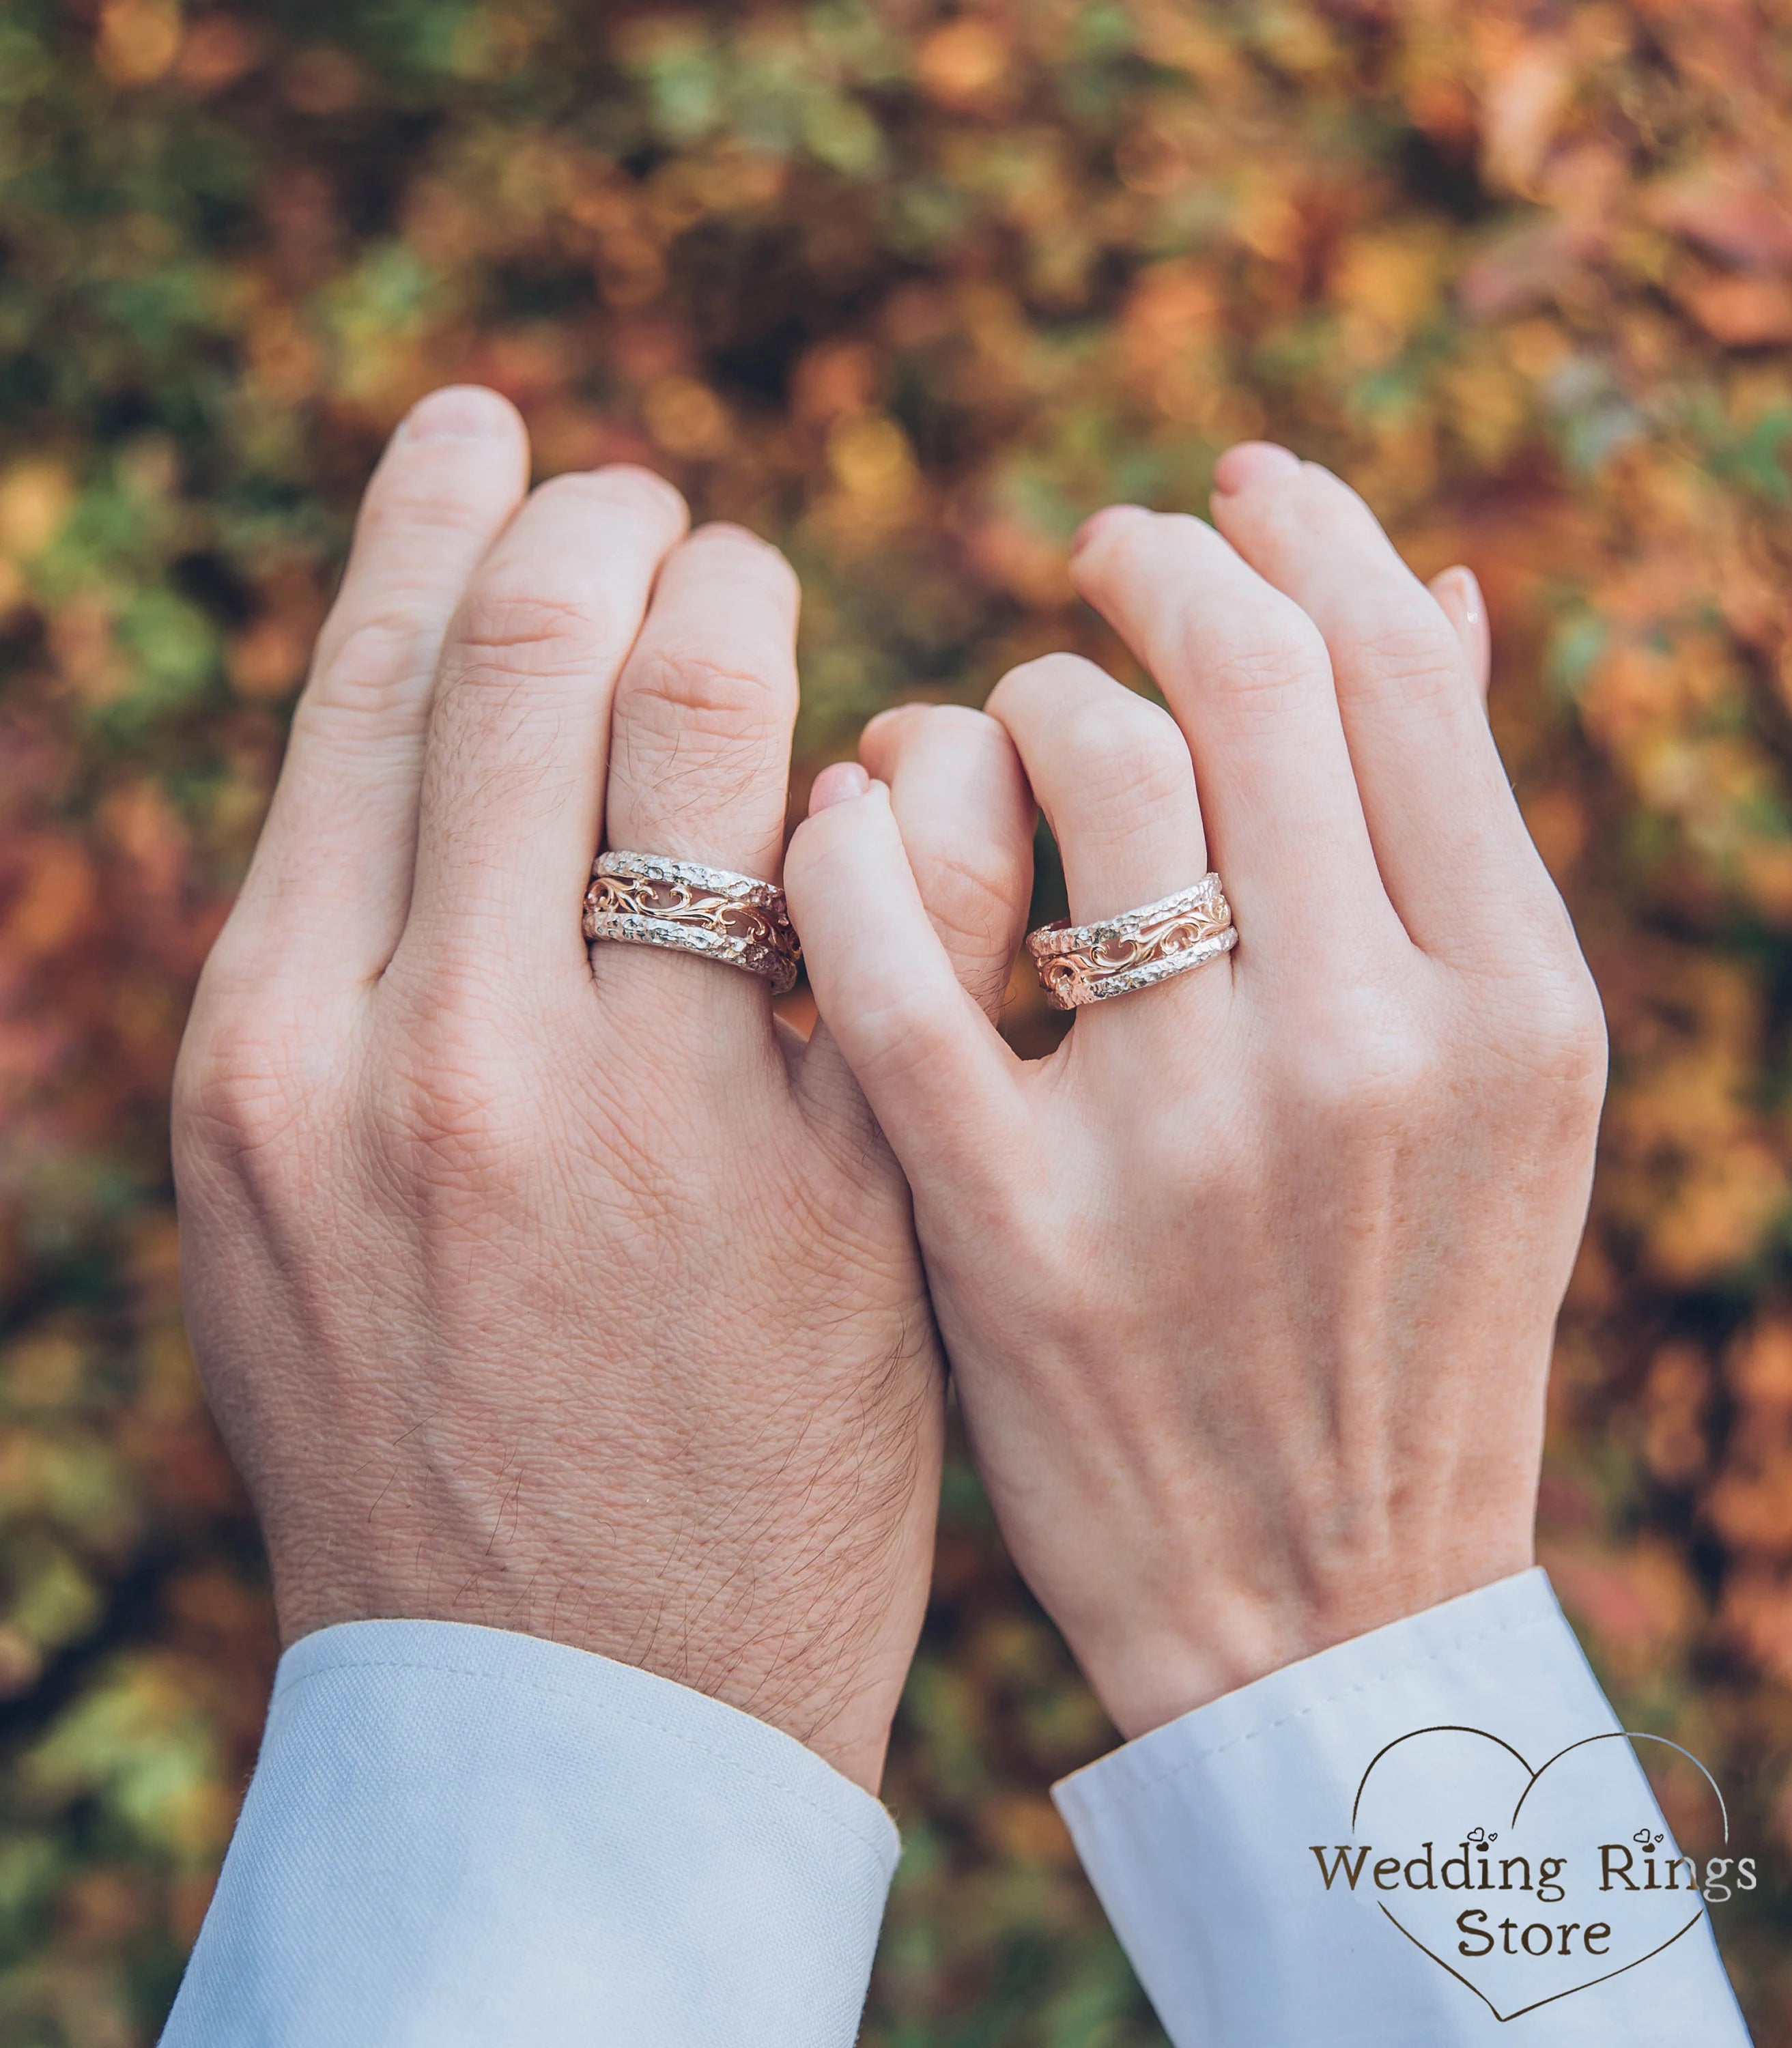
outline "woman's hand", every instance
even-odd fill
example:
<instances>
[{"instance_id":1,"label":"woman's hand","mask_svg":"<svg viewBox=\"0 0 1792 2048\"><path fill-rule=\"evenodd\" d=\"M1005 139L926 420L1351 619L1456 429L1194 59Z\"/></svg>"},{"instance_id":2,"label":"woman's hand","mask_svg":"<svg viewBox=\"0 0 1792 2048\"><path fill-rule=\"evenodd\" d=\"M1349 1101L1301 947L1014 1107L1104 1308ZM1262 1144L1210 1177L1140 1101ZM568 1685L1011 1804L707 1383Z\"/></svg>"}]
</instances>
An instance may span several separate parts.
<instances>
[{"instance_id":1,"label":"woman's hand","mask_svg":"<svg viewBox=\"0 0 1792 2048\"><path fill-rule=\"evenodd\" d=\"M1133 1736L1281 1666L1529 1564L1552 1329L1583 1224L1605 1061L1600 1010L1565 914L1515 806L1478 699L1485 631L1457 576L1430 594L1405 568L1360 499L1325 471L1256 444L1221 464L1214 524L1115 507L1084 528L1073 573L1162 686L1170 716L1071 656L1034 661L1006 677L989 701L1059 840L1076 924L1146 905L1219 869L1241 933L1235 953L1153 987L1084 1008L1057 1053L1023 1066L960 991L904 859L901 817L860 770L829 770L787 857L787 883L817 996L909 1176L934 1302L979 1461L1011 1550L1124 1732ZM944 714L912 707L868 729L867 764L905 793ZM1025 835L1012 764L991 774L983 813Z\"/></svg>"},{"instance_id":2,"label":"woman's hand","mask_svg":"<svg viewBox=\"0 0 1792 2048\"><path fill-rule=\"evenodd\" d=\"M663 480L626 467L559 478L524 498L528 450L515 413L490 392L457 389L425 400L398 434L370 489L339 600L324 632L254 870L207 968L180 1060L174 1122L187 1306L208 1390L264 1522L284 1637L375 1616L465 1620L557 1638L681 1681L771 1720L874 1787L929 1583L941 1433L941 1373L903 1182L829 1036L780 1034L765 983L723 964L581 937L581 900L599 842L778 878L796 691L796 580L778 553L734 527L687 532L685 505ZM927 798L956 814L1006 746L992 727L983 754L957 752L927 779ZM921 805L907 819L923 884L946 919L967 885L960 857L929 870L937 819ZM983 1001L999 1001L1006 936L991 954L968 939L956 955ZM970 854L1018 889L1025 862L969 826Z\"/></svg>"}]
</instances>

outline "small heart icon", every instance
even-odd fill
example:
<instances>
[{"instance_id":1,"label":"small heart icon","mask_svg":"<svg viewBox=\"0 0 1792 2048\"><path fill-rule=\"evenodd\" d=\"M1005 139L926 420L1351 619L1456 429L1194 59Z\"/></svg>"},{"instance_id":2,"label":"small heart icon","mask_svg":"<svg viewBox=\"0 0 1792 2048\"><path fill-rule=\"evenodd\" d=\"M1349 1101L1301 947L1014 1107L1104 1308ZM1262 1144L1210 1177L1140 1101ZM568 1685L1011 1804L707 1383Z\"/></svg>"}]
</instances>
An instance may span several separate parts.
<instances>
[{"instance_id":1,"label":"small heart icon","mask_svg":"<svg viewBox=\"0 0 1792 2048\"><path fill-rule=\"evenodd\" d=\"M1631 1745L1643 1738L1614 1732L1572 1744L1534 1767L1511 1746L1481 1728L1442 1727L1418 1731L1388 1745L1371 1762L1359 1788L1352 1821L1356 1898L1372 1897L1394 1932L1412 1942L1505 2021L1643 1965L1697 1926L1705 1910L1697 1870L1656 1828L1636 1824L1654 1816L1654 1798ZM1495 1832L1484 1824L1491 1808L1506 1824ZM1728 1825L1716 1785L1705 1773L1719 1813ZM1336 1868L1333 1883L1341 1890L1352 1866Z\"/></svg>"}]
</instances>

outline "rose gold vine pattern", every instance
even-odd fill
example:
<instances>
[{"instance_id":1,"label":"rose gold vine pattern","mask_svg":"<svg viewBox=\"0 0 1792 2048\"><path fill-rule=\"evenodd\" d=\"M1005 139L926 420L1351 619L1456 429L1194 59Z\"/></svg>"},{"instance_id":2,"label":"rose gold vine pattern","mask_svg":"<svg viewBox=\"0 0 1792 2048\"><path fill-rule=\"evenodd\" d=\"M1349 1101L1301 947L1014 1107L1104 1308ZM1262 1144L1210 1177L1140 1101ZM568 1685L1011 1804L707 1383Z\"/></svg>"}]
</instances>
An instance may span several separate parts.
<instances>
[{"instance_id":1,"label":"rose gold vine pattern","mask_svg":"<svg viewBox=\"0 0 1792 2048\"><path fill-rule=\"evenodd\" d=\"M1212 958L1220 948L1209 944L1232 932L1232 911L1223 894L1216 887L1204 902L1154 919L1148 910L1116 921L1122 929L1105 932L1098 944L1049 953L1036 951L1036 965L1048 999L1056 1008L1071 1009L1100 999L1104 995L1126 992L1165 977L1162 973L1140 977L1138 972L1198 947L1205 948L1204 957ZM1125 977L1124 987L1108 987L1119 977Z\"/></svg>"},{"instance_id":2,"label":"rose gold vine pattern","mask_svg":"<svg viewBox=\"0 0 1792 2048\"><path fill-rule=\"evenodd\" d=\"M797 956L801 953L795 933L781 901L768 906L701 890L689 882L602 875L594 878L585 898L587 936L592 921L603 916L621 914L655 917L711 932L722 937Z\"/></svg>"},{"instance_id":3,"label":"rose gold vine pattern","mask_svg":"<svg viewBox=\"0 0 1792 2048\"><path fill-rule=\"evenodd\" d=\"M588 941L609 941L683 951L747 972L769 981L774 995L787 993L797 981L801 951L781 890L762 880L697 863L642 854L611 852L599 857L584 900L583 928Z\"/></svg>"}]
</instances>

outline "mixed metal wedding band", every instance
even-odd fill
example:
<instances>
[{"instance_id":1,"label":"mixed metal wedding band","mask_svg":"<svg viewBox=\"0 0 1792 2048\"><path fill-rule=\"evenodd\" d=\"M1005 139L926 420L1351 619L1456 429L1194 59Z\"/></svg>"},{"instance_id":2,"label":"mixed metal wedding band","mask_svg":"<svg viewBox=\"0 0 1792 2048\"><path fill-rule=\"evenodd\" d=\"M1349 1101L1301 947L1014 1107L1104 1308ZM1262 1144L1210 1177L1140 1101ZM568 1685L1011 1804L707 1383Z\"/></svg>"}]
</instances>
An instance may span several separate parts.
<instances>
[{"instance_id":1,"label":"mixed metal wedding band","mask_svg":"<svg viewBox=\"0 0 1792 2048\"><path fill-rule=\"evenodd\" d=\"M1146 906L1076 928L1062 921L1032 932L1026 941L1049 1004L1067 1010L1138 991L1196 968L1232 951L1239 937L1218 875L1209 872L1194 885Z\"/></svg>"},{"instance_id":2,"label":"mixed metal wedding band","mask_svg":"<svg viewBox=\"0 0 1792 2048\"><path fill-rule=\"evenodd\" d=\"M782 889L759 879L695 863L631 852L608 852L598 858L584 901L583 928L587 941L612 941L676 949L736 968L766 979L775 995L787 993L797 979L801 952Z\"/></svg>"}]
</instances>

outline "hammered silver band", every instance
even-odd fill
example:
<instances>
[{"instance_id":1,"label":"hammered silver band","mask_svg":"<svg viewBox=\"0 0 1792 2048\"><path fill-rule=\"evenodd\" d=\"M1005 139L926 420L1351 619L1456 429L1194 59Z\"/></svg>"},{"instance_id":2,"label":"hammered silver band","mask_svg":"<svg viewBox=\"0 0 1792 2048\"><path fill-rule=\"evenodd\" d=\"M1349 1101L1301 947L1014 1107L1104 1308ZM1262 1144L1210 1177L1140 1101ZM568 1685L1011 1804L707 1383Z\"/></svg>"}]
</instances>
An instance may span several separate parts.
<instances>
[{"instance_id":1,"label":"hammered silver band","mask_svg":"<svg viewBox=\"0 0 1792 2048\"><path fill-rule=\"evenodd\" d=\"M1237 945L1238 933L1218 875L1209 872L1194 885L1141 908L1076 928L1063 920L1031 933L1026 942L1049 1005L1067 1010L1142 990L1218 959Z\"/></svg>"},{"instance_id":2,"label":"hammered silver band","mask_svg":"<svg viewBox=\"0 0 1792 2048\"><path fill-rule=\"evenodd\" d=\"M787 993L797 979L801 953L782 888L749 876L694 863L633 852L608 852L598 858L584 901L583 928L588 942L612 941L678 950L734 967L766 979L775 995Z\"/></svg>"}]
</instances>

